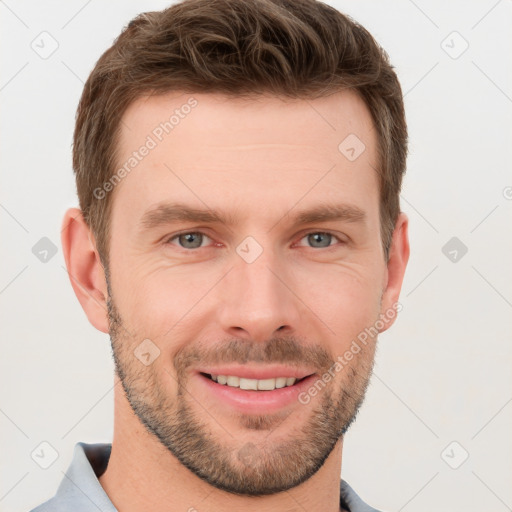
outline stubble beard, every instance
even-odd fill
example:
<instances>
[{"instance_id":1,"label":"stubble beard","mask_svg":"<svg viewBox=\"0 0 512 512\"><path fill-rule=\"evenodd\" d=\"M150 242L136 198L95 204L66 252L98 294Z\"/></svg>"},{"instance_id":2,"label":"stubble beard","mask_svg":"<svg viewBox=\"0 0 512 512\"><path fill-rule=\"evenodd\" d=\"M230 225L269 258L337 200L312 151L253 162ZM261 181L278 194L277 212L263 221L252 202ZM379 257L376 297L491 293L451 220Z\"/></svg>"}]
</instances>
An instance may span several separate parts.
<instances>
[{"instance_id":1,"label":"stubble beard","mask_svg":"<svg viewBox=\"0 0 512 512\"><path fill-rule=\"evenodd\" d=\"M289 490L308 480L319 470L354 420L363 401L373 367L374 346L363 350L352 360L356 363L343 368L344 383L336 390L332 384L325 387L312 403L298 406L311 408L307 421L300 425L290 421L289 432L278 428L294 411L269 415L240 414L236 416L239 433L261 431L257 442L248 442L237 436L232 427L224 428L220 417L214 418L200 404L202 397L192 397L186 388L186 372L191 362L201 357L192 348L174 358L175 377L167 370L169 377L177 380L177 393L174 398L164 391L153 365L145 366L135 357L133 351L141 340L127 333L109 290L108 308L110 337L115 368L131 408L145 428L184 466L201 479L214 487L236 495L251 496L269 495ZM296 341L274 338L259 355L259 360L265 358L267 362L284 362L275 355L286 356L282 346L288 344L291 351L300 349ZM251 349L246 340L230 343L230 362L238 351L237 360L241 361ZM311 358L325 370L335 364L324 349L316 347Z\"/></svg>"}]
</instances>

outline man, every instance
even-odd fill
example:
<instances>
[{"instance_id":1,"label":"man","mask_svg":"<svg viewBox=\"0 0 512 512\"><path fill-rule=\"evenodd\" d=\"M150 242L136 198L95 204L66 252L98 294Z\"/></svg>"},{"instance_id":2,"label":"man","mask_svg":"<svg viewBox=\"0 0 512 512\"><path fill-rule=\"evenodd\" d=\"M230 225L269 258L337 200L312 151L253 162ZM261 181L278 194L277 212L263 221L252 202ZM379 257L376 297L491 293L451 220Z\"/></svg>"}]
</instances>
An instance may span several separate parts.
<instances>
[{"instance_id":1,"label":"man","mask_svg":"<svg viewBox=\"0 0 512 512\"><path fill-rule=\"evenodd\" d=\"M63 510L142 511L304 510L311 511L372 511L340 476L343 438L361 405L371 373L378 333L387 329L396 317L400 289L409 254L406 217L399 209L399 194L407 150L407 134L400 85L386 55L366 30L329 6L312 0L187 0L160 12L145 13L134 19L98 61L85 86L77 113L73 154L80 207L65 214L62 243L72 286L92 326L110 335L116 370L114 436L112 444L76 444L73 461L54 498L34 510L39 512Z\"/></svg>"}]
</instances>

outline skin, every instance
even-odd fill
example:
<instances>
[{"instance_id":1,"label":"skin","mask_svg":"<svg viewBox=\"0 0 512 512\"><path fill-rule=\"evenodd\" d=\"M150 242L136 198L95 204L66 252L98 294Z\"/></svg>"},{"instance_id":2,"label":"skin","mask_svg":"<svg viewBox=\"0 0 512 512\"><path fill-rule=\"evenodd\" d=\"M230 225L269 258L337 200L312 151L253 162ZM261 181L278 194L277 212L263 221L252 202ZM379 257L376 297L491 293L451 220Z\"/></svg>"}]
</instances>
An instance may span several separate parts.
<instances>
[{"instance_id":1,"label":"skin","mask_svg":"<svg viewBox=\"0 0 512 512\"><path fill-rule=\"evenodd\" d=\"M252 366L265 366L256 360L273 343L291 342L291 364L307 364L319 377L327 367L321 367L321 354L333 361L350 347L352 341L397 303L409 255L408 220L402 212L396 223L388 262L384 255L380 233L377 140L369 111L361 99L348 90L324 98L306 101L260 96L250 99L228 99L216 94L193 94L199 104L114 188L111 221L109 289L93 236L77 208L66 211L62 244L73 288L93 327L111 335L117 365L126 372L122 383L116 373L114 435L110 462L99 482L120 511L220 510L279 510L338 511L343 438L334 428L345 428L354 418L371 373L376 336L307 404L295 402L270 415L236 414L231 407L205 391L195 370L215 353L221 360L228 357L227 342L234 341ZM281 459L280 473L269 477L289 485L286 490L257 496L234 494L189 470L143 423L132 407L137 400L139 408L152 409L162 423L175 421L178 404L186 405L230 466L228 473L241 476L243 482L253 482L260 463L276 462L275 455L284 445L295 463L315 440L316 433L306 431L329 405L341 412L338 418L329 410L331 432L318 433L320 446L326 448L323 464L299 483L291 481L295 471ZM124 114L118 162L122 165L162 121L192 96L174 93L136 100ZM234 215L234 223L167 222L149 230L140 223L146 210L167 201L180 201L196 208L210 208ZM293 226L293 214L326 203L350 205L364 212L364 220L333 220ZM351 132L364 142L366 150L352 163L337 148ZM145 338L159 348L159 356L146 367L132 353ZM250 235L264 251L254 262L248 264L235 249ZM185 248L176 233L204 233L200 248ZM252 465L244 466L239 459L249 445L255 454ZM327 232L335 236L317 242L307 234ZM193 460L201 461L201 454L188 450ZM179 357L186 354L200 356L196 361ZM394 317L383 325L381 332L393 325ZM276 353L265 363L282 361ZM127 400L126 388L134 394Z\"/></svg>"}]
</instances>

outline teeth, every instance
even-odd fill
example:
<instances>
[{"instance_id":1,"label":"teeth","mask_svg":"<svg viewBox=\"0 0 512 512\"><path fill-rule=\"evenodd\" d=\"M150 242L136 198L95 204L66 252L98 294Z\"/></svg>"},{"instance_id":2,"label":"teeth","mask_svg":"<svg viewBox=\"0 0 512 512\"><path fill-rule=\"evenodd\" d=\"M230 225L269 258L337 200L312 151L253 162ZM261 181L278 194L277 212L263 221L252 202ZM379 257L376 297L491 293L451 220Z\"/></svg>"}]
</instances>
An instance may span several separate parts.
<instances>
[{"instance_id":1,"label":"teeth","mask_svg":"<svg viewBox=\"0 0 512 512\"><path fill-rule=\"evenodd\" d=\"M240 378L240 389L249 390L257 390L258 388L258 380L254 379Z\"/></svg>"},{"instance_id":2,"label":"teeth","mask_svg":"<svg viewBox=\"0 0 512 512\"><path fill-rule=\"evenodd\" d=\"M241 380L239 377L233 376L228 376L227 379L227 385L233 387L239 387L241 386L240 381Z\"/></svg>"},{"instance_id":3,"label":"teeth","mask_svg":"<svg viewBox=\"0 0 512 512\"><path fill-rule=\"evenodd\" d=\"M294 385L297 379L292 377L281 377L265 379L251 379L234 376L216 375L212 373L211 378L220 384L238 388L245 390L272 390Z\"/></svg>"},{"instance_id":4,"label":"teeth","mask_svg":"<svg viewBox=\"0 0 512 512\"><path fill-rule=\"evenodd\" d=\"M275 387L277 388L281 388L285 387L287 382L287 378L283 377L280 377L275 379Z\"/></svg>"},{"instance_id":5,"label":"teeth","mask_svg":"<svg viewBox=\"0 0 512 512\"><path fill-rule=\"evenodd\" d=\"M271 390L275 389L275 378L269 378L271 379L266 379L258 380L257 383L257 389L260 390Z\"/></svg>"}]
</instances>

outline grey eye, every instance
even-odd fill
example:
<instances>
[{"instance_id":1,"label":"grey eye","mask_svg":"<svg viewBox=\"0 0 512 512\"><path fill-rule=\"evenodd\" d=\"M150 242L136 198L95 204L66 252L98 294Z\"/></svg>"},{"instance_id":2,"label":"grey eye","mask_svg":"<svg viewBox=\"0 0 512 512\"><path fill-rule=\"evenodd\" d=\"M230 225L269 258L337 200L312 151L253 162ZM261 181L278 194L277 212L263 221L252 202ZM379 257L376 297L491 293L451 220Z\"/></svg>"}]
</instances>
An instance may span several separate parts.
<instances>
[{"instance_id":1,"label":"grey eye","mask_svg":"<svg viewBox=\"0 0 512 512\"><path fill-rule=\"evenodd\" d=\"M317 233L311 233L307 235L308 241L311 245L313 247L325 248L330 246L333 236L332 234L319 232Z\"/></svg>"},{"instance_id":2,"label":"grey eye","mask_svg":"<svg viewBox=\"0 0 512 512\"><path fill-rule=\"evenodd\" d=\"M191 232L183 234L177 236L180 246L187 249L193 249L201 247L203 239L204 234L197 232Z\"/></svg>"}]
</instances>

